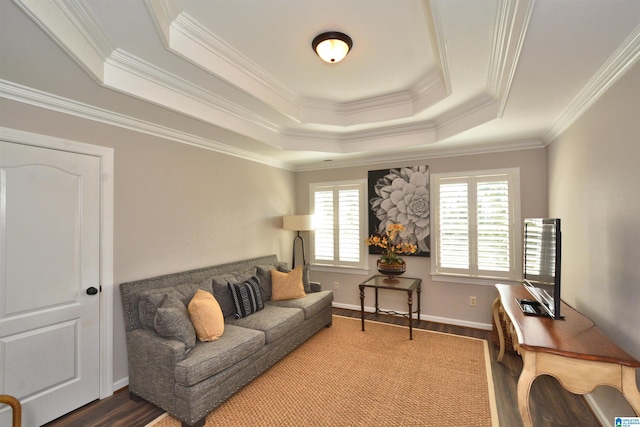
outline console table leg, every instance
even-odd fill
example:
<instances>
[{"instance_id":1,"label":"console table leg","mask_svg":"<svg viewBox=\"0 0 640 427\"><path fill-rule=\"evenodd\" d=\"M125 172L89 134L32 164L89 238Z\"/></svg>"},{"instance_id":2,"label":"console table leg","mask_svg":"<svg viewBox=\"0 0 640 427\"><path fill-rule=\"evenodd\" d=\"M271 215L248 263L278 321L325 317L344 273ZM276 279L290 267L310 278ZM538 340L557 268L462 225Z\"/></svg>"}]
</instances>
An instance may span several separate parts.
<instances>
[{"instance_id":1,"label":"console table leg","mask_svg":"<svg viewBox=\"0 0 640 427\"><path fill-rule=\"evenodd\" d=\"M360 292L361 308L361 330L365 332L365 318L364 303L365 293L364 288L366 288L362 285L359 285Z\"/></svg>"},{"instance_id":2,"label":"console table leg","mask_svg":"<svg viewBox=\"0 0 640 427\"><path fill-rule=\"evenodd\" d=\"M640 393L637 386L636 381L635 368L627 366L622 366L622 390L623 395L629 403L635 412L637 416L640 416Z\"/></svg>"},{"instance_id":3,"label":"console table leg","mask_svg":"<svg viewBox=\"0 0 640 427\"><path fill-rule=\"evenodd\" d=\"M495 323L498 334L499 340L499 353L497 359L498 362L502 362L504 356L505 350L505 339L499 317L500 297L497 297L494 301L492 307L493 318Z\"/></svg>"},{"instance_id":4,"label":"console table leg","mask_svg":"<svg viewBox=\"0 0 640 427\"><path fill-rule=\"evenodd\" d=\"M533 427L532 419L529 404L529 397L532 384L537 375L536 370L536 353L532 352L522 351L523 369L518 381L517 388L518 407L524 427Z\"/></svg>"},{"instance_id":5,"label":"console table leg","mask_svg":"<svg viewBox=\"0 0 640 427\"><path fill-rule=\"evenodd\" d=\"M412 291L410 290L406 293L408 293L408 310L409 308L408 314L409 312L408 318L409 322L410 340L412 340L412 326L413 322L412 313Z\"/></svg>"},{"instance_id":6,"label":"console table leg","mask_svg":"<svg viewBox=\"0 0 640 427\"><path fill-rule=\"evenodd\" d=\"M417 305L418 303L417 312L417 317L418 321L420 321L421 309L421 296L420 298L421 292L421 284L419 284L417 288L417 301L418 299Z\"/></svg>"}]
</instances>

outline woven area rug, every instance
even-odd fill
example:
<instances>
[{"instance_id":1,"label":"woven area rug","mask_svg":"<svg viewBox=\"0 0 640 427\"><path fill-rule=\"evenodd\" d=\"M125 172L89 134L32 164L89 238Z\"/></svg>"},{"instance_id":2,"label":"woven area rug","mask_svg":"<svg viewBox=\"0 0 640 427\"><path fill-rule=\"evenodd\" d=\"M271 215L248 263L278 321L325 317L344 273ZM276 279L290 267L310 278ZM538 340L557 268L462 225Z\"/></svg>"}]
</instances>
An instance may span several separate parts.
<instances>
[{"instance_id":1,"label":"woven area rug","mask_svg":"<svg viewBox=\"0 0 640 427\"><path fill-rule=\"evenodd\" d=\"M387 426L391 425L418 426L499 426L487 340L414 329L414 340L409 341L408 328L376 322L366 321L366 332L361 331L360 319L333 316L333 327L323 329L301 346L208 415L205 426ZM177 427L181 424L168 414L164 414L146 427Z\"/></svg>"}]
</instances>

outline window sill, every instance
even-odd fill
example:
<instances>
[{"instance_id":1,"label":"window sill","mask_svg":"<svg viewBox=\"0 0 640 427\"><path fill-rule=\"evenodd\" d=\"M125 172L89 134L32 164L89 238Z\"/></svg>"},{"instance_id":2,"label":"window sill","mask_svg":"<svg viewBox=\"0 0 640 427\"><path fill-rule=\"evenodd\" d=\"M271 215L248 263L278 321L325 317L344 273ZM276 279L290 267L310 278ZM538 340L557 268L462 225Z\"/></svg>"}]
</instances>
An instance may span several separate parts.
<instances>
[{"instance_id":1,"label":"window sill","mask_svg":"<svg viewBox=\"0 0 640 427\"><path fill-rule=\"evenodd\" d=\"M340 266L332 266L312 264L311 266L311 270L321 272L340 273L344 274L365 275L369 275L371 270L354 267Z\"/></svg>"},{"instance_id":2,"label":"window sill","mask_svg":"<svg viewBox=\"0 0 640 427\"><path fill-rule=\"evenodd\" d=\"M497 283L514 284L520 284L523 282L516 280L497 277L493 278L487 277L474 277L458 275L431 274L431 280L434 282L444 282L466 284L486 286L493 286Z\"/></svg>"}]
</instances>

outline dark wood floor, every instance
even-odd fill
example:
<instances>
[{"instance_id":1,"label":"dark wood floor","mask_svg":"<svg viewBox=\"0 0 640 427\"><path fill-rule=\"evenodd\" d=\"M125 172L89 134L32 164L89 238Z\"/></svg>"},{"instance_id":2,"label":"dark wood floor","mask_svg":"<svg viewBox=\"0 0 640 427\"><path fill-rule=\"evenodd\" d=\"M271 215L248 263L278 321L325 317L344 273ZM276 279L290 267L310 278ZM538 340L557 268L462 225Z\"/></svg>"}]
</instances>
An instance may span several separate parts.
<instances>
[{"instance_id":1,"label":"dark wood floor","mask_svg":"<svg viewBox=\"0 0 640 427\"><path fill-rule=\"evenodd\" d=\"M535 380L532 387L530 403L535 427L601 427L582 397L566 392L553 377L543 376ZM125 389L117 392L109 398L92 403L46 425L46 427L101 427L121 426L132 427L143 426L163 413L160 409L144 401L134 402L128 398L128 393ZM423 329L479 338L489 340L495 391L500 424L504 427L520 427L522 424L517 407L516 386L522 366L521 358L514 353L506 353L502 364L495 362L497 349L492 343L489 331L423 321L416 326ZM367 314L367 319L399 324L406 324L406 319L392 316ZM360 312L335 308L334 314L359 318Z\"/></svg>"}]
</instances>

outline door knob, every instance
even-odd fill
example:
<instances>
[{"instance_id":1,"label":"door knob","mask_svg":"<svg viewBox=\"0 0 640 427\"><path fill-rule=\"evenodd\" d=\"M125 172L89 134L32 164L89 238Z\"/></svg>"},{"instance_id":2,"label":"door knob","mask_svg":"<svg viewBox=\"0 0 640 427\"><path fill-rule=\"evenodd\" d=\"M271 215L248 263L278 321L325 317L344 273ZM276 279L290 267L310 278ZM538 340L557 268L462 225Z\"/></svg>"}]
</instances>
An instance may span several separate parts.
<instances>
[{"instance_id":1,"label":"door knob","mask_svg":"<svg viewBox=\"0 0 640 427\"><path fill-rule=\"evenodd\" d=\"M89 287L86 291L87 294L90 295L96 295L98 293L98 289L94 287Z\"/></svg>"}]
</instances>

